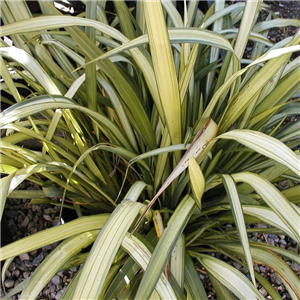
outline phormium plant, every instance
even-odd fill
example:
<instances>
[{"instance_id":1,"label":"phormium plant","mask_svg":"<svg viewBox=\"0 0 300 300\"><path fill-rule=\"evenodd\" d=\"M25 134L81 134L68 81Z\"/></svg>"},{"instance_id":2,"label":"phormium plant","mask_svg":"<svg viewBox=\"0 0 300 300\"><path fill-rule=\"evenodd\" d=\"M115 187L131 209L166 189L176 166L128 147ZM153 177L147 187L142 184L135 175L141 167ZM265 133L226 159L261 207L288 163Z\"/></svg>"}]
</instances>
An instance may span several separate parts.
<instances>
[{"instance_id":1,"label":"phormium plant","mask_svg":"<svg viewBox=\"0 0 300 300\"><path fill-rule=\"evenodd\" d=\"M131 9L122 1L113 1L115 14L106 11L106 1L85 1L86 11L76 16L62 14L52 1L38 1L42 12L32 17L25 1L2 1L1 16L5 24L1 30L1 36L10 37L14 46L1 39L1 89L6 92L1 99L10 106L1 113L1 216L7 199L22 196L22 191L16 189L25 179L40 185L41 191L28 191L26 195L34 203L45 202L74 209L79 217L65 224L39 232L2 247L0 260L5 260L2 277L15 256L61 240L57 247L37 268L34 273L5 296L21 293L20 299L34 299L57 271L83 264L63 294L62 299L208 299L195 265L204 267L219 299L265 299L256 287L261 284L273 299L280 299L280 295L266 279L253 269L254 263L268 266L278 274L293 300L300 298L298 277L280 256L299 263L299 256L291 251L250 240L247 235L253 231L249 224L257 223L269 225L262 232L284 234L299 243L299 150L299 121L283 123L286 118L299 112L299 57L291 61L290 54L300 50L299 33L276 44L267 39L268 30L273 27L300 26L299 20L273 20L270 13L264 22L257 22L261 9L268 12L268 6L257 0L228 4L217 0L204 15L197 7L198 1L184 2L183 14L179 13L173 1L137 1ZM247 268L250 280L241 272L215 256L214 251L223 254ZM18 145L28 139L34 139L41 143L41 151L34 151ZM250 40L253 45L250 59L243 59L244 48ZM287 179L288 188L282 190L275 184ZM92 244L88 252L80 252Z\"/></svg>"}]
</instances>

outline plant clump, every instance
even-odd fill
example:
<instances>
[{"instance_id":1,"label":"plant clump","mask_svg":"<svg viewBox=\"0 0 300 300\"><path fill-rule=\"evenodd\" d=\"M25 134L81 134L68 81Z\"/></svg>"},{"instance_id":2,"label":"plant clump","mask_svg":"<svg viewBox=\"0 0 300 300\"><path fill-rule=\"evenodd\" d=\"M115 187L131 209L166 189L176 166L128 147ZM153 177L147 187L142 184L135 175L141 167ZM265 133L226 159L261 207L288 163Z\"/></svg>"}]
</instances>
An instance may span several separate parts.
<instances>
[{"instance_id":1,"label":"plant clump","mask_svg":"<svg viewBox=\"0 0 300 300\"><path fill-rule=\"evenodd\" d=\"M183 2L183 11L179 12L173 1L131 1L130 7L123 1L103 2L87 1L83 12L69 8L69 13L58 9L57 2L39 2L40 11L32 15L25 1L6 1L1 4L3 23L1 36L11 38L13 46L5 39L1 40L2 100L8 106L1 114L1 217L8 199L30 199L29 205L45 204L48 213L43 212L44 221L53 223L52 207L59 207L60 214L54 227L41 230L1 247L2 277L9 291L4 297L8 298L16 294L22 299L36 299L50 281L55 286L61 285L64 271L76 268L76 274L67 286L47 293L61 299L208 299L208 291L213 289L217 298L260 299L280 299L278 285L284 286L286 295L294 299L300 298L298 273L299 213L299 121L285 122L299 113L299 57L291 58L299 49L300 31L275 43L267 38L270 28L299 27L298 19L277 19L263 1L234 2L229 5L224 1L215 1L205 13L198 9L196 1ZM13 257L32 264L29 254L48 245L56 245L16 287L5 275L12 271ZM61 218L66 208L75 212L75 218L62 224ZM28 182L38 188L26 191L18 188L22 182ZM38 142L39 148L31 149L24 142L30 139ZM31 216L23 216L21 222L26 229L31 221ZM274 245L268 240L273 234L280 238ZM251 53L244 57L246 46L251 44Z\"/></svg>"}]
</instances>

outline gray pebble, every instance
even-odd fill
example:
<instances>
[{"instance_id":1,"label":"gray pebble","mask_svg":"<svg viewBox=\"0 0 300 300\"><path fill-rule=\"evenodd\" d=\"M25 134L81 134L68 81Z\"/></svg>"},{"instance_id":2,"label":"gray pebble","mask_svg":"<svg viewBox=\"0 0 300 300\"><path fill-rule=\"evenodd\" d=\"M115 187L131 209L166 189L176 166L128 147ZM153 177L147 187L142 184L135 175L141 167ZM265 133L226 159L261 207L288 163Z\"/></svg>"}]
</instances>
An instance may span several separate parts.
<instances>
[{"instance_id":1,"label":"gray pebble","mask_svg":"<svg viewBox=\"0 0 300 300\"><path fill-rule=\"evenodd\" d=\"M60 300L65 290L65 288L64 288L60 290L56 293L55 300Z\"/></svg>"},{"instance_id":2,"label":"gray pebble","mask_svg":"<svg viewBox=\"0 0 300 300\"><path fill-rule=\"evenodd\" d=\"M27 227L27 229L29 229L35 226L35 223L32 221L30 221Z\"/></svg>"},{"instance_id":3,"label":"gray pebble","mask_svg":"<svg viewBox=\"0 0 300 300\"><path fill-rule=\"evenodd\" d=\"M14 286L14 280L10 279L7 279L7 281L6 279L4 283L5 287L10 288Z\"/></svg>"},{"instance_id":4,"label":"gray pebble","mask_svg":"<svg viewBox=\"0 0 300 300\"><path fill-rule=\"evenodd\" d=\"M272 238L268 238L267 240L269 245L274 246L275 246L274 240Z\"/></svg>"},{"instance_id":5,"label":"gray pebble","mask_svg":"<svg viewBox=\"0 0 300 300\"><path fill-rule=\"evenodd\" d=\"M38 223L39 218L38 215L35 215L33 218L33 222L36 223Z\"/></svg>"},{"instance_id":6,"label":"gray pebble","mask_svg":"<svg viewBox=\"0 0 300 300\"><path fill-rule=\"evenodd\" d=\"M59 276L58 275L54 275L51 280L51 283L55 285L56 286L60 284L61 282L61 280Z\"/></svg>"},{"instance_id":7,"label":"gray pebble","mask_svg":"<svg viewBox=\"0 0 300 300\"><path fill-rule=\"evenodd\" d=\"M16 277L17 278L18 278L20 274L20 270L15 270L12 272L12 276Z\"/></svg>"},{"instance_id":8,"label":"gray pebble","mask_svg":"<svg viewBox=\"0 0 300 300\"><path fill-rule=\"evenodd\" d=\"M50 287L50 293L54 293L56 291L56 287L53 285L51 286Z\"/></svg>"},{"instance_id":9,"label":"gray pebble","mask_svg":"<svg viewBox=\"0 0 300 300\"><path fill-rule=\"evenodd\" d=\"M37 254L38 250L34 250L30 252L29 252L31 256L35 256Z\"/></svg>"},{"instance_id":10,"label":"gray pebble","mask_svg":"<svg viewBox=\"0 0 300 300\"><path fill-rule=\"evenodd\" d=\"M279 243L283 244L281 245L286 245L287 244L285 240L284 239L280 239L282 240L279 240Z\"/></svg>"},{"instance_id":11,"label":"gray pebble","mask_svg":"<svg viewBox=\"0 0 300 300\"><path fill-rule=\"evenodd\" d=\"M268 294L268 293L263 287L259 289L259 291L265 298Z\"/></svg>"},{"instance_id":12,"label":"gray pebble","mask_svg":"<svg viewBox=\"0 0 300 300\"><path fill-rule=\"evenodd\" d=\"M42 252L37 256L36 256L32 262L33 265L36 266L40 264L44 258L44 253Z\"/></svg>"},{"instance_id":13,"label":"gray pebble","mask_svg":"<svg viewBox=\"0 0 300 300\"><path fill-rule=\"evenodd\" d=\"M268 237L272 239L276 239L278 236L274 234L268 234Z\"/></svg>"},{"instance_id":14,"label":"gray pebble","mask_svg":"<svg viewBox=\"0 0 300 300\"><path fill-rule=\"evenodd\" d=\"M30 277L30 272L23 272L23 275L24 279L28 279L26 278Z\"/></svg>"},{"instance_id":15,"label":"gray pebble","mask_svg":"<svg viewBox=\"0 0 300 300\"><path fill-rule=\"evenodd\" d=\"M24 265L26 264L22 261L19 266L19 269L22 271L26 271L29 269Z\"/></svg>"},{"instance_id":16,"label":"gray pebble","mask_svg":"<svg viewBox=\"0 0 300 300\"><path fill-rule=\"evenodd\" d=\"M43 217L46 221L48 221L52 222L52 219L50 215L46 214L44 214Z\"/></svg>"},{"instance_id":17,"label":"gray pebble","mask_svg":"<svg viewBox=\"0 0 300 300\"><path fill-rule=\"evenodd\" d=\"M242 267L239 263L235 262L233 262L232 265L238 270Z\"/></svg>"},{"instance_id":18,"label":"gray pebble","mask_svg":"<svg viewBox=\"0 0 300 300\"><path fill-rule=\"evenodd\" d=\"M52 221L52 225L53 227L61 225L60 220L58 219L56 219Z\"/></svg>"},{"instance_id":19,"label":"gray pebble","mask_svg":"<svg viewBox=\"0 0 300 300\"><path fill-rule=\"evenodd\" d=\"M49 215L53 213L56 213L57 212L55 208L48 208L44 210L44 213Z\"/></svg>"},{"instance_id":20,"label":"gray pebble","mask_svg":"<svg viewBox=\"0 0 300 300\"><path fill-rule=\"evenodd\" d=\"M32 262L28 260L25 260L24 262L26 267L28 268L32 268Z\"/></svg>"},{"instance_id":21,"label":"gray pebble","mask_svg":"<svg viewBox=\"0 0 300 300\"><path fill-rule=\"evenodd\" d=\"M44 252L52 250L52 249L51 245L47 245L47 246L42 247L42 249Z\"/></svg>"},{"instance_id":22,"label":"gray pebble","mask_svg":"<svg viewBox=\"0 0 300 300\"><path fill-rule=\"evenodd\" d=\"M259 267L260 271L260 272L265 273L266 271L266 267L261 266Z\"/></svg>"},{"instance_id":23,"label":"gray pebble","mask_svg":"<svg viewBox=\"0 0 300 300\"><path fill-rule=\"evenodd\" d=\"M293 263L292 266L292 270L296 272L299 272L300 271L300 267L297 263Z\"/></svg>"},{"instance_id":24,"label":"gray pebble","mask_svg":"<svg viewBox=\"0 0 300 300\"><path fill-rule=\"evenodd\" d=\"M259 227L262 228L267 228L267 225L263 224L259 224Z\"/></svg>"},{"instance_id":25,"label":"gray pebble","mask_svg":"<svg viewBox=\"0 0 300 300\"><path fill-rule=\"evenodd\" d=\"M74 273L77 272L77 267L74 267L70 268L70 271Z\"/></svg>"},{"instance_id":26,"label":"gray pebble","mask_svg":"<svg viewBox=\"0 0 300 300\"><path fill-rule=\"evenodd\" d=\"M281 239L285 239L285 235L279 235L280 240Z\"/></svg>"},{"instance_id":27,"label":"gray pebble","mask_svg":"<svg viewBox=\"0 0 300 300\"><path fill-rule=\"evenodd\" d=\"M7 269L5 273L6 277L11 277L11 272L8 270Z\"/></svg>"},{"instance_id":28,"label":"gray pebble","mask_svg":"<svg viewBox=\"0 0 300 300\"><path fill-rule=\"evenodd\" d=\"M15 262L12 262L9 267L9 270L12 271L16 270L17 265L16 264Z\"/></svg>"},{"instance_id":29,"label":"gray pebble","mask_svg":"<svg viewBox=\"0 0 300 300\"><path fill-rule=\"evenodd\" d=\"M280 277L277 273L275 273L271 275L271 279L272 283L276 284L277 285L281 285L282 283L282 281Z\"/></svg>"},{"instance_id":30,"label":"gray pebble","mask_svg":"<svg viewBox=\"0 0 300 300\"><path fill-rule=\"evenodd\" d=\"M21 260L22 261L29 260L29 256L28 253L24 253L24 254L19 255L19 257Z\"/></svg>"},{"instance_id":31,"label":"gray pebble","mask_svg":"<svg viewBox=\"0 0 300 300\"><path fill-rule=\"evenodd\" d=\"M256 264L254 266L254 270L258 272L260 272L259 266Z\"/></svg>"},{"instance_id":32,"label":"gray pebble","mask_svg":"<svg viewBox=\"0 0 300 300\"><path fill-rule=\"evenodd\" d=\"M20 228L26 228L27 227L30 220L28 216L25 216L24 220L22 221L20 226L22 227Z\"/></svg>"}]
</instances>

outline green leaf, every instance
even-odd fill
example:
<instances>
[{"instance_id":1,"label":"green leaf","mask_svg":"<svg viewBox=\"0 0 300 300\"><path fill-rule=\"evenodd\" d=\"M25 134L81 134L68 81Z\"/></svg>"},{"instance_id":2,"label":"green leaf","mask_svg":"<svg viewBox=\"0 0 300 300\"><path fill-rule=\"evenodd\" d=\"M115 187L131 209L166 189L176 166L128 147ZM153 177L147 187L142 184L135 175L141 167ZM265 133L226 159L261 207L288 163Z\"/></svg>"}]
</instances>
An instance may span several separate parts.
<instances>
[{"instance_id":1,"label":"green leaf","mask_svg":"<svg viewBox=\"0 0 300 300\"><path fill-rule=\"evenodd\" d=\"M201 201L203 194L205 190L205 179L202 172L200 167L196 161L196 160L193 156L189 158L189 174L194 197L195 197L196 203L199 209L201 210Z\"/></svg>"},{"instance_id":2,"label":"green leaf","mask_svg":"<svg viewBox=\"0 0 300 300\"><path fill-rule=\"evenodd\" d=\"M185 279L184 277L185 288L189 293L190 294L192 299L195 299L208 300L208 298L205 290L199 275L195 268L194 263L191 258L188 252L186 250L185 255Z\"/></svg>"},{"instance_id":3,"label":"green leaf","mask_svg":"<svg viewBox=\"0 0 300 300\"><path fill-rule=\"evenodd\" d=\"M222 177L225 188L230 201L230 204L235 223L239 233L239 237L241 241L245 255L248 267L251 277L254 286L256 286L254 271L252 257L249 245L248 236L245 224L242 207L240 201L236 187L234 181L230 175L223 174Z\"/></svg>"},{"instance_id":4,"label":"green leaf","mask_svg":"<svg viewBox=\"0 0 300 300\"><path fill-rule=\"evenodd\" d=\"M260 206L244 205L243 205L243 212L248 215L250 215L263 221L270 225L283 231L284 232L294 240L297 240L296 236L293 233L277 215L273 210L267 207Z\"/></svg>"},{"instance_id":5,"label":"green leaf","mask_svg":"<svg viewBox=\"0 0 300 300\"><path fill-rule=\"evenodd\" d=\"M175 66L172 54L171 47L162 9L161 3L158 1L150 2L146 0L144 4L145 8L145 16L149 39L150 47L154 70L156 80L160 97L161 104L164 112L172 144L177 144L181 142L181 114L179 90L176 74Z\"/></svg>"},{"instance_id":6,"label":"green leaf","mask_svg":"<svg viewBox=\"0 0 300 300\"><path fill-rule=\"evenodd\" d=\"M170 270L177 282L180 288L183 290L184 281L184 277L185 257L185 239L183 235L181 235L176 244L172 252L170 262Z\"/></svg>"},{"instance_id":7,"label":"green leaf","mask_svg":"<svg viewBox=\"0 0 300 300\"><path fill-rule=\"evenodd\" d=\"M139 211L144 205L140 203L134 202L127 200L129 201L122 202L113 212L105 224L97 238L84 265L74 293L73 298L78 299L97 299L101 291L107 275L111 266L113 260L120 246L125 235Z\"/></svg>"},{"instance_id":8,"label":"green leaf","mask_svg":"<svg viewBox=\"0 0 300 300\"><path fill-rule=\"evenodd\" d=\"M269 250L256 247L251 247L251 251L253 256L254 261L260 264L267 265L275 271L280 277L291 296L291 297L295 299L300 297L299 286L300 281L296 274L290 269L282 259ZM230 243L219 244L219 247L224 249L229 250L234 253L237 253L237 255L242 255L242 251L241 247L237 244Z\"/></svg>"},{"instance_id":9,"label":"green leaf","mask_svg":"<svg viewBox=\"0 0 300 300\"><path fill-rule=\"evenodd\" d=\"M143 243L138 239L134 236L132 236L127 233L122 242L122 246L128 253L139 265L144 271L146 270L148 265L151 258L151 253ZM176 299L176 296L172 288L165 275L162 272L161 275L157 282L156 289L158 293L162 299Z\"/></svg>"},{"instance_id":10,"label":"green leaf","mask_svg":"<svg viewBox=\"0 0 300 300\"><path fill-rule=\"evenodd\" d=\"M299 176L300 176L300 172L298 167L300 162L299 157L290 149L284 144L276 139L265 134L260 132L248 130L233 130L225 133L216 137L219 139L232 139L252 149L261 154L273 159L289 168Z\"/></svg>"},{"instance_id":11,"label":"green leaf","mask_svg":"<svg viewBox=\"0 0 300 300\"><path fill-rule=\"evenodd\" d=\"M100 230L95 231L82 233L73 237L68 238L56 247L37 268L33 274L30 278L30 280L25 287L21 295L21 299L35 299L38 295L40 291L44 288L51 279L70 258L92 243L95 239Z\"/></svg>"},{"instance_id":12,"label":"green leaf","mask_svg":"<svg viewBox=\"0 0 300 300\"><path fill-rule=\"evenodd\" d=\"M267 204L276 214L291 231L298 241L300 241L299 230L299 213L281 193L270 182L256 174L248 172L242 172L244 173L232 174L233 179L237 182L244 182L249 184L262 198Z\"/></svg>"},{"instance_id":13,"label":"green leaf","mask_svg":"<svg viewBox=\"0 0 300 300\"><path fill-rule=\"evenodd\" d=\"M101 229L104 224L108 218L110 214L101 214L92 216L82 217L59 226L49 228L26 237L20 240L14 242L1 248L1 260L4 260L8 258L17 256L21 254L35 250L47 245L60 241L72 236L89 231Z\"/></svg>"},{"instance_id":14,"label":"green leaf","mask_svg":"<svg viewBox=\"0 0 300 300\"><path fill-rule=\"evenodd\" d=\"M206 270L210 273L219 281L236 295L240 299L248 300L249 299L258 299L263 300L264 298L251 283L247 278L247 277L240 272L236 269L228 264L216 258L206 255L202 254L198 254L197 257L200 263L204 266Z\"/></svg>"},{"instance_id":15,"label":"green leaf","mask_svg":"<svg viewBox=\"0 0 300 300\"><path fill-rule=\"evenodd\" d=\"M148 299L156 285L158 280L159 279L167 261L169 258L176 243L187 223L195 208L195 202L192 198L187 195L180 203L169 221L167 227L164 231L154 251L151 259L143 277L136 295L136 299Z\"/></svg>"},{"instance_id":16,"label":"green leaf","mask_svg":"<svg viewBox=\"0 0 300 300\"><path fill-rule=\"evenodd\" d=\"M52 80L38 62L24 50L14 47L4 47L0 48L0 54L19 63L34 76L37 81L41 83L41 84L49 94L61 94L60 90L57 87Z\"/></svg>"}]
</instances>

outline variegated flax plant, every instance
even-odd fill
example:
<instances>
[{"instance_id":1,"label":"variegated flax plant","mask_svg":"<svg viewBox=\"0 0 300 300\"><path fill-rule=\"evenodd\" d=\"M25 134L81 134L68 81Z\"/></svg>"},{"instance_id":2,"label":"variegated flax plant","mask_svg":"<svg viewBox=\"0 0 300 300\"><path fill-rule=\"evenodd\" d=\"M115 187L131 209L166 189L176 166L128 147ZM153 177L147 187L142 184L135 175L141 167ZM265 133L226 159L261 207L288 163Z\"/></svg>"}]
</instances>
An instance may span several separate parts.
<instances>
[{"instance_id":1,"label":"variegated flax plant","mask_svg":"<svg viewBox=\"0 0 300 300\"><path fill-rule=\"evenodd\" d=\"M1 1L1 14L4 25L1 29L1 77L2 102L9 107L1 112L1 217L8 198L29 198L32 204L47 203L74 210L79 218L28 236L1 248L1 260L5 260L2 278L14 257L59 241L57 248L37 267L34 273L6 295L19 294L20 299L36 299L40 292L57 272L78 264L80 269L60 299L209 299L198 272L199 268L207 275L219 299L264 299L258 288L262 286L272 299L282 299L277 290L254 269L254 264L267 266L277 273L292 299L300 299L299 278L282 258L300 263L297 253L250 239L251 232L259 230L265 234L282 234L299 243L299 234L299 122L286 122L286 118L299 113L299 56L291 61L290 56L299 50L300 33L274 44L267 39L268 31L273 27L300 26L300 20L275 19L263 1L255 0L227 4L224 0L215 1L205 14L198 9L198 1L183 2L183 12L176 10L176 0L131 1L130 9L124 1L82 1L86 9L78 15L63 13L55 1L39 1L40 12L32 15L25 1ZM248 270L248 277L220 258L225 255ZM24 180L35 183L40 189L25 192L17 188ZM27 139L35 139L41 146L39 152L22 146ZM250 59L243 58L248 41L253 44ZM265 224L261 230L248 224ZM262 10L267 17L259 22ZM284 190L280 184L284 179L287 183ZM81 251L91 245L85 253Z\"/></svg>"}]
</instances>

